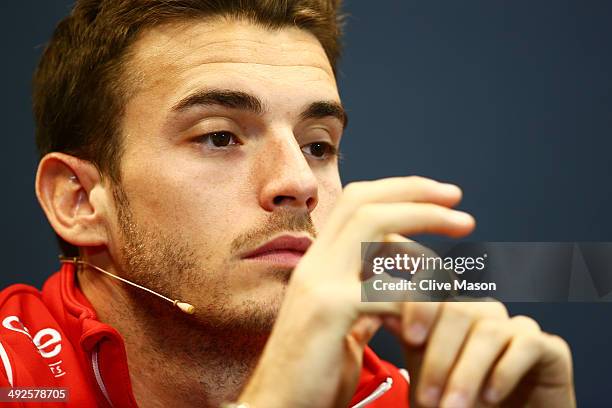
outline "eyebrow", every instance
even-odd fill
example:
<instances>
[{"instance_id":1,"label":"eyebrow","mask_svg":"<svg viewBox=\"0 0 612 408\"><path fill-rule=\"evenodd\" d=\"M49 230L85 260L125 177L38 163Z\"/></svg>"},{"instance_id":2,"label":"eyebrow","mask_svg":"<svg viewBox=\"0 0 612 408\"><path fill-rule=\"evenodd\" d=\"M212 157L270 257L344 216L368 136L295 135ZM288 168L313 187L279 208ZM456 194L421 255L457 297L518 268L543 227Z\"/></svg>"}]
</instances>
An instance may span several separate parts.
<instances>
[{"instance_id":1,"label":"eyebrow","mask_svg":"<svg viewBox=\"0 0 612 408\"><path fill-rule=\"evenodd\" d=\"M199 90L189 95L181 100L173 106L172 111L179 113L196 106L205 106L218 105L224 107L249 111L258 114L263 114L266 109L261 101L256 97L245 92L229 90L220 90L215 89L211 90Z\"/></svg>"},{"instance_id":2,"label":"eyebrow","mask_svg":"<svg viewBox=\"0 0 612 408\"><path fill-rule=\"evenodd\" d=\"M315 119L329 117L335 117L341 122L344 128L346 128L348 121L348 117L346 111L340 103L333 101L318 101L310 104L305 111L300 114L300 118L303 120L310 119Z\"/></svg>"},{"instance_id":3,"label":"eyebrow","mask_svg":"<svg viewBox=\"0 0 612 408\"><path fill-rule=\"evenodd\" d=\"M171 110L177 114L198 106L217 106L248 111L258 115L261 115L267 111L265 104L257 97L248 93L240 91L220 89L203 89L195 92L182 99L173 106ZM346 128L348 121L347 115L342 105L335 101L317 101L310 104L300 115L301 120L329 117L337 118L343 124L343 128Z\"/></svg>"}]
</instances>

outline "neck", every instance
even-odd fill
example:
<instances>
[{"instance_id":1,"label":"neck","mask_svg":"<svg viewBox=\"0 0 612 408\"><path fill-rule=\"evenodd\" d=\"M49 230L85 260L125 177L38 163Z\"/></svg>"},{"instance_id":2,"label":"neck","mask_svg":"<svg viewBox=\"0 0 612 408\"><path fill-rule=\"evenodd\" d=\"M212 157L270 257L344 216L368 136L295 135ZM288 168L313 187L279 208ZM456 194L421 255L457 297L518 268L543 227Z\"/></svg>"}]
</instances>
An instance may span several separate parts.
<instances>
[{"instance_id":1,"label":"neck","mask_svg":"<svg viewBox=\"0 0 612 408\"><path fill-rule=\"evenodd\" d=\"M185 314L171 305L141 290L133 288L89 268L80 268L77 278L79 286L94 308L99 320L114 327L124 338L133 394L140 408L175 406L179 400L182 407L219 407L222 402L235 400L249 377L265 344L266 338L260 335L249 336L226 329L210 327L196 318ZM108 272L116 273L109 267Z\"/></svg>"}]
</instances>

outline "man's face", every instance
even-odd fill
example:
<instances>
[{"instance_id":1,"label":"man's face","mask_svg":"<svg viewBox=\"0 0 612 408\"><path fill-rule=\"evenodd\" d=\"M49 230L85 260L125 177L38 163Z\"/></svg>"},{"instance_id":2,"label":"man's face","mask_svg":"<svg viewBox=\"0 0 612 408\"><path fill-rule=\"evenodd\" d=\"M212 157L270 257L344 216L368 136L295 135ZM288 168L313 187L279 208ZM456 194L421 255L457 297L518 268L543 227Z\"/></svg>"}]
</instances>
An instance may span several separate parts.
<instances>
[{"instance_id":1,"label":"man's face","mask_svg":"<svg viewBox=\"0 0 612 408\"><path fill-rule=\"evenodd\" d=\"M292 269L291 260L269 257L245 259L245 255L271 239L287 233L299 237L313 237L323 224L341 190L337 159L333 151L339 145L343 126L336 83L330 64L320 43L308 32L293 27L272 31L244 22L215 19L162 26L146 31L135 44L128 66L128 76L136 81L134 93L127 102L122 131L125 150L121 163L121 187L128 204L120 207L119 224L114 219L109 223L110 251L120 262L125 275L146 286L196 305L196 318L213 326L269 331Z\"/></svg>"}]
</instances>

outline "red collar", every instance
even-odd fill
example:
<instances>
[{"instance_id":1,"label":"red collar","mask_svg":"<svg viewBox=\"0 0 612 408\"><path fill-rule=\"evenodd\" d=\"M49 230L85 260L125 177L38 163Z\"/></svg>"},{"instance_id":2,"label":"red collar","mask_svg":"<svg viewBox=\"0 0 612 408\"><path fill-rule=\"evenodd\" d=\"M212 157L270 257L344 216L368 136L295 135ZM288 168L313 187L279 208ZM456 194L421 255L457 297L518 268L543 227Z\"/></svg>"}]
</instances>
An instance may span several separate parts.
<instances>
[{"instance_id":1,"label":"red collar","mask_svg":"<svg viewBox=\"0 0 612 408\"><path fill-rule=\"evenodd\" d=\"M81 361L92 375L91 382L99 394L99 401L110 399L114 407L137 407L132 391L123 339L116 329L97 320L95 309L75 283L75 265L64 262L59 272L55 273L46 281L42 291L43 300L58 320L72 344L80 355ZM352 406L370 395L391 376L388 370L370 348L366 347L364 354L363 367L357 388L352 401Z\"/></svg>"},{"instance_id":2,"label":"red collar","mask_svg":"<svg viewBox=\"0 0 612 408\"><path fill-rule=\"evenodd\" d=\"M110 400L113 407L138 408L133 396L129 374L124 341L118 331L109 325L98 321L94 308L76 284L75 279L75 265L68 263L64 263L59 271L50 277L46 282L42 290L43 299L56 317L81 359L81 363L90 374L90 382L93 388L98 395L98 400L102 402Z\"/></svg>"}]
</instances>

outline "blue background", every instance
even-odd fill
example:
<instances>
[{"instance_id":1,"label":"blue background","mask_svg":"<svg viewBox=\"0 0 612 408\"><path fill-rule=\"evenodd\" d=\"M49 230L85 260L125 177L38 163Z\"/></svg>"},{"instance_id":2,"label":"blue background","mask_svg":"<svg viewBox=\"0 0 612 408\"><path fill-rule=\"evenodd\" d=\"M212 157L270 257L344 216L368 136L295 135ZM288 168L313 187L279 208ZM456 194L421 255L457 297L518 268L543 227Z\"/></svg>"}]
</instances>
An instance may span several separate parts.
<instances>
[{"instance_id":1,"label":"blue background","mask_svg":"<svg viewBox=\"0 0 612 408\"><path fill-rule=\"evenodd\" d=\"M344 9L349 13L345 51L338 78L343 100L351 121L344 138L342 170L344 182L398 175L419 174L462 185L465 197L461 207L475 215L479 226L470 239L500 241L612 241L611 133L612 125L612 1L509 1L489 0L445 1L351 1ZM0 250L3 260L0 288L16 281L40 285L57 266L57 249L53 235L35 199L33 186L37 159L33 140L34 128L31 112L30 79L42 47L58 21L68 13L70 1L0 2L0 37L4 58L0 65L2 132L2 231ZM579 406L610 406L607 397L611 381L612 304L538 304L509 304L511 312L534 316L546 330L563 335L572 345ZM379 354L401 365L400 349L387 333L379 333L372 344Z\"/></svg>"}]
</instances>

